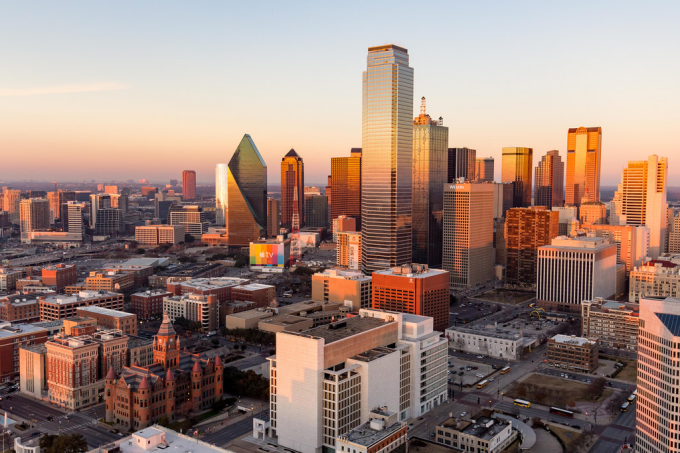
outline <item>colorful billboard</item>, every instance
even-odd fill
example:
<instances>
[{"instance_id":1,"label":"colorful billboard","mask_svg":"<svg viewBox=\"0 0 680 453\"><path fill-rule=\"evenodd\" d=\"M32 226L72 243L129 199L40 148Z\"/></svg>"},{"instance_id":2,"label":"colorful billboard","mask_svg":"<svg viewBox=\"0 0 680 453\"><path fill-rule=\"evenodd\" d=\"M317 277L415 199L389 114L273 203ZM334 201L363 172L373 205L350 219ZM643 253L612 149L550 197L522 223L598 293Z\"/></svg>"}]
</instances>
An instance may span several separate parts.
<instances>
[{"instance_id":1,"label":"colorful billboard","mask_svg":"<svg viewBox=\"0 0 680 453\"><path fill-rule=\"evenodd\" d=\"M278 267L285 267L287 258L286 256L285 249L286 243L250 243L250 265L253 266Z\"/></svg>"}]
</instances>

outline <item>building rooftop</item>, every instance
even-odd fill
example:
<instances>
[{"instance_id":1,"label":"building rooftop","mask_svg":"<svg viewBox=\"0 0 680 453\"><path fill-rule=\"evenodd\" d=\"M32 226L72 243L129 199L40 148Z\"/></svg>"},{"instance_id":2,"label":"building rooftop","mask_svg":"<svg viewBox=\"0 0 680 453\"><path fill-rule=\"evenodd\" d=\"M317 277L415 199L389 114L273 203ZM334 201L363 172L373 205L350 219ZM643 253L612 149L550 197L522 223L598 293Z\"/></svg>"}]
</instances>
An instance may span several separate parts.
<instances>
[{"instance_id":1,"label":"building rooftop","mask_svg":"<svg viewBox=\"0 0 680 453\"><path fill-rule=\"evenodd\" d=\"M283 306L279 307L278 312L282 314L283 313L294 314L300 313L304 311L308 312L313 311L324 310L322 311L338 310L341 304L334 302L317 301L311 300L305 301Z\"/></svg>"},{"instance_id":2,"label":"building rooftop","mask_svg":"<svg viewBox=\"0 0 680 453\"><path fill-rule=\"evenodd\" d=\"M379 327L390 323L380 318L370 317L352 317L326 325L314 328L298 333L286 332L290 334L300 335L310 337L323 338L326 345Z\"/></svg>"},{"instance_id":3,"label":"building rooftop","mask_svg":"<svg viewBox=\"0 0 680 453\"><path fill-rule=\"evenodd\" d=\"M31 325L38 327L50 329L49 328L63 327L63 319L59 319L61 320L44 321L36 323L32 323Z\"/></svg>"},{"instance_id":4,"label":"building rooftop","mask_svg":"<svg viewBox=\"0 0 680 453\"><path fill-rule=\"evenodd\" d=\"M377 359L381 358L389 354L396 352L396 349L393 349L385 347L378 347L361 353L354 356L350 357L350 359L359 361L364 362L370 362ZM373 412L380 411L378 410L373 410ZM389 415L385 413L381 415Z\"/></svg>"},{"instance_id":5,"label":"building rooftop","mask_svg":"<svg viewBox=\"0 0 680 453\"><path fill-rule=\"evenodd\" d=\"M263 319L260 323L264 323L286 327L295 325L300 323L305 322L306 318L298 316L285 314L275 315L275 316Z\"/></svg>"},{"instance_id":6,"label":"building rooftop","mask_svg":"<svg viewBox=\"0 0 680 453\"><path fill-rule=\"evenodd\" d=\"M587 344L595 344L596 342L588 339L588 338L564 335L556 335L550 339L554 340L557 343L568 344L572 344L580 346Z\"/></svg>"},{"instance_id":7,"label":"building rooftop","mask_svg":"<svg viewBox=\"0 0 680 453\"><path fill-rule=\"evenodd\" d=\"M608 238L600 237L588 237L580 236L575 238L571 238L566 236L559 236L551 240L551 245L547 245L539 248L561 248L570 250L589 251L599 250L599 249L610 246L616 246L610 242Z\"/></svg>"},{"instance_id":8,"label":"building rooftop","mask_svg":"<svg viewBox=\"0 0 680 453\"><path fill-rule=\"evenodd\" d=\"M44 300L47 303L62 305L67 304L78 302L83 300L103 298L104 297L120 296L122 294L105 291L99 291L83 290L78 293L78 295L73 295L69 296L63 295L50 295L45 297Z\"/></svg>"},{"instance_id":9,"label":"building rooftop","mask_svg":"<svg viewBox=\"0 0 680 453\"><path fill-rule=\"evenodd\" d=\"M453 418L449 418L439 426L454 429L471 436L485 440L489 440L493 438L510 425L510 422L502 419L497 419L486 416L478 416L474 421L470 421Z\"/></svg>"},{"instance_id":10,"label":"building rooftop","mask_svg":"<svg viewBox=\"0 0 680 453\"><path fill-rule=\"evenodd\" d=\"M46 347L45 343L39 343L41 344L27 345L22 345L21 348L35 353L46 353Z\"/></svg>"},{"instance_id":11,"label":"building rooftop","mask_svg":"<svg viewBox=\"0 0 680 453\"><path fill-rule=\"evenodd\" d=\"M444 453L461 452L465 450L449 446L444 445L439 443L418 437L413 436L408 438L408 450L412 452L423 453Z\"/></svg>"},{"instance_id":12,"label":"building rooftop","mask_svg":"<svg viewBox=\"0 0 680 453\"><path fill-rule=\"evenodd\" d=\"M380 442L397 432L406 425L402 422L393 423L391 426L385 426L385 420L369 420L369 421L353 429L348 433L338 437L345 441L368 447Z\"/></svg>"},{"instance_id":13,"label":"building rooftop","mask_svg":"<svg viewBox=\"0 0 680 453\"><path fill-rule=\"evenodd\" d=\"M249 291L254 291L258 290L271 288L275 288L274 286L265 284L257 283L248 283L250 284L245 284L239 285L232 289L241 289Z\"/></svg>"},{"instance_id":14,"label":"building rooftop","mask_svg":"<svg viewBox=\"0 0 680 453\"><path fill-rule=\"evenodd\" d=\"M365 280L369 281L372 280L372 276L368 275L364 275L361 271L350 270L336 269L326 269L323 271L313 275L317 276L350 280Z\"/></svg>"},{"instance_id":15,"label":"building rooftop","mask_svg":"<svg viewBox=\"0 0 680 453\"><path fill-rule=\"evenodd\" d=\"M210 278L204 278L194 279L182 282L181 283L181 287L193 288L199 290L208 290L220 288L237 286L249 282L249 280L235 277L214 277Z\"/></svg>"},{"instance_id":16,"label":"building rooftop","mask_svg":"<svg viewBox=\"0 0 680 453\"><path fill-rule=\"evenodd\" d=\"M243 319L253 319L262 318L262 319L274 316L275 314L273 310L261 308L256 308L256 309L244 311L243 312L235 313L226 316L236 318Z\"/></svg>"},{"instance_id":17,"label":"building rooftop","mask_svg":"<svg viewBox=\"0 0 680 453\"><path fill-rule=\"evenodd\" d=\"M127 267L132 266L165 266L169 262L169 258L132 258L120 264Z\"/></svg>"},{"instance_id":18,"label":"building rooftop","mask_svg":"<svg viewBox=\"0 0 680 453\"><path fill-rule=\"evenodd\" d=\"M11 337L18 335L39 333L40 332L46 331L46 329L39 327L37 327L33 324L17 324L13 325L9 322L0 323L0 338L4 338Z\"/></svg>"},{"instance_id":19,"label":"building rooftop","mask_svg":"<svg viewBox=\"0 0 680 453\"><path fill-rule=\"evenodd\" d=\"M96 314L104 315L114 317L120 318L136 316L134 314L112 309L104 308L96 306L91 306L89 307L80 307L76 310L81 310Z\"/></svg>"},{"instance_id":20,"label":"building rooftop","mask_svg":"<svg viewBox=\"0 0 680 453\"><path fill-rule=\"evenodd\" d=\"M153 289L132 294L132 296L143 297L149 297L163 295L169 295L173 294L166 290L162 289Z\"/></svg>"},{"instance_id":21,"label":"building rooftop","mask_svg":"<svg viewBox=\"0 0 680 453\"><path fill-rule=\"evenodd\" d=\"M54 292L47 293L35 292L37 293L24 294L20 294L8 295L0 299L0 302L5 301L9 301L12 305L17 306L36 304L38 297L43 297L49 294L54 294Z\"/></svg>"},{"instance_id":22,"label":"building rooftop","mask_svg":"<svg viewBox=\"0 0 680 453\"><path fill-rule=\"evenodd\" d=\"M438 269L433 269L424 264L413 264L411 265L407 265L372 272L373 274L398 276L408 278L426 278L435 275L446 273L449 271Z\"/></svg>"},{"instance_id":23,"label":"building rooftop","mask_svg":"<svg viewBox=\"0 0 680 453\"><path fill-rule=\"evenodd\" d=\"M128 346L129 350L131 348L135 348L149 345L153 344L153 339L144 338L135 336L128 335L129 339Z\"/></svg>"},{"instance_id":24,"label":"building rooftop","mask_svg":"<svg viewBox=\"0 0 680 453\"><path fill-rule=\"evenodd\" d=\"M47 265L42 268L42 270L49 270L51 271L59 269L64 269L73 268L77 266L73 264L50 264L52 265Z\"/></svg>"},{"instance_id":25,"label":"building rooftop","mask_svg":"<svg viewBox=\"0 0 680 453\"><path fill-rule=\"evenodd\" d=\"M131 436L124 437L111 443L89 451L88 453L99 453L102 451L114 451L117 446L121 453L143 453L147 451L160 451L167 449L178 452L190 453L235 453L231 450L228 450L211 445L207 443L158 425L154 425L133 433Z\"/></svg>"},{"instance_id":26,"label":"building rooftop","mask_svg":"<svg viewBox=\"0 0 680 453\"><path fill-rule=\"evenodd\" d=\"M220 263L188 263L169 267L165 270L155 275L158 276L188 277L192 277L202 273L222 266Z\"/></svg>"}]
</instances>

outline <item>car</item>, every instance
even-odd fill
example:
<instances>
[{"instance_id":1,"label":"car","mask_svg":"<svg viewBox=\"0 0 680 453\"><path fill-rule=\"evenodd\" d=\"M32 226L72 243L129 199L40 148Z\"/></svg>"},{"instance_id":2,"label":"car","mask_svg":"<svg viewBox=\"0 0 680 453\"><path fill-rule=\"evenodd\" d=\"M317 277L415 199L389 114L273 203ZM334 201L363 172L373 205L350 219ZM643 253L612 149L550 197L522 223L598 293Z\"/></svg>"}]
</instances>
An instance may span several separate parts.
<instances>
[{"instance_id":1,"label":"car","mask_svg":"<svg viewBox=\"0 0 680 453\"><path fill-rule=\"evenodd\" d=\"M555 419L550 419L549 421L552 423L557 423L555 424L559 423L559 421Z\"/></svg>"},{"instance_id":2,"label":"car","mask_svg":"<svg viewBox=\"0 0 680 453\"><path fill-rule=\"evenodd\" d=\"M435 437L435 433L433 433L435 432L431 433L430 437Z\"/></svg>"},{"instance_id":3,"label":"car","mask_svg":"<svg viewBox=\"0 0 680 453\"><path fill-rule=\"evenodd\" d=\"M573 428L581 430L579 429L583 428L579 425L577 424L571 424L570 426Z\"/></svg>"},{"instance_id":4,"label":"car","mask_svg":"<svg viewBox=\"0 0 680 453\"><path fill-rule=\"evenodd\" d=\"M586 382L586 378L582 378L581 380L582 382Z\"/></svg>"},{"instance_id":5,"label":"car","mask_svg":"<svg viewBox=\"0 0 680 453\"><path fill-rule=\"evenodd\" d=\"M447 375L452 373L451 372L451 371L447 371Z\"/></svg>"},{"instance_id":6,"label":"car","mask_svg":"<svg viewBox=\"0 0 680 453\"><path fill-rule=\"evenodd\" d=\"M462 366L458 369L463 370L466 368L463 366Z\"/></svg>"},{"instance_id":7,"label":"car","mask_svg":"<svg viewBox=\"0 0 680 453\"><path fill-rule=\"evenodd\" d=\"M471 371L469 370L474 369L470 366L468 366L465 368L467 371Z\"/></svg>"},{"instance_id":8,"label":"car","mask_svg":"<svg viewBox=\"0 0 680 453\"><path fill-rule=\"evenodd\" d=\"M422 418L424 417L419 417L418 419L419 421L424 419Z\"/></svg>"},{"instance_id":9,"label":"car","mask_svg":"<svg viewBox=\"0 0 680 453\"><path fill-rule=\"evenodd\" d=\"M448 377L447 382L450 383L452 382L450 377L449 379Z\"/></svg>"},{"instance_id":10,"label":"car","mask_svg":"<svg viewBox=\"0 0 680 453\"><path fill-rule=\"evenodd\" d=\"M462 412L460 415L461 418L465 417L467 414L467 412Z\"/></svg>"},{"instance_id":11,"label":"car","mask_svg":"<svg viewBox=\"0 0 680 453\"><path fill-rule=\"evenodd\" d=\"M458 376L463 376L464 374L463 370L462 372L461 370L458 374L460 375Z\"/></svg>"},{"instance_id":12,"label":"car","mask_svg":"<svg viewBox=\"0 0 680 453\"><path fill-rule=\"evenodd\" d=\"M53 416L49 416L45 419L48 421L53 421L54 419L54 417Z\"/></svg>"},{"instance_id":13,"label":"car","mask_svg":"<svg viewBox=\"0 0 680 453\"><path fill-rule=\"evenodd\" d=\"M489 382L494 382L495 381L495 377L494 379L493 377L489 379Z\"/></svg>"},{"instance_id":14,"label":"car","mask_svg":"<svg viewBox=\"0 0 680 453\"><path fill-rule=\"evenodd\" d=\"M482 355L478 355L477 357L478 359L482 359L484 357Z\"/></svg>"},{"instance_id":15,"label":"car","mask_svg":"<svg viewBox=\"0 0 680 453\"><path fill-rule=\"evenodd\" d=\"M477 372L476 377L481 378L485 377L484 376L483 374L479 373L478 374Z\"/></svg>"},{"instance_id":16,"label":"car","mask_svg":"<svg viewBox=\"0 0 680 453\"><path fill-rule=\"evenodd\" d=\"M589 379L585 380L588 382L586 383L591 383L591 380Z\"/></svg>"},{"instance_id":17,"label":"car","mask_svg":"<svg viewBox=\"0 0 680 453\"><path fill-rule=\"evenodd\" d=\"M479 368L477 366L473 366L472 369L472 370L476 370Z\"/></svg>"}]
</instances>

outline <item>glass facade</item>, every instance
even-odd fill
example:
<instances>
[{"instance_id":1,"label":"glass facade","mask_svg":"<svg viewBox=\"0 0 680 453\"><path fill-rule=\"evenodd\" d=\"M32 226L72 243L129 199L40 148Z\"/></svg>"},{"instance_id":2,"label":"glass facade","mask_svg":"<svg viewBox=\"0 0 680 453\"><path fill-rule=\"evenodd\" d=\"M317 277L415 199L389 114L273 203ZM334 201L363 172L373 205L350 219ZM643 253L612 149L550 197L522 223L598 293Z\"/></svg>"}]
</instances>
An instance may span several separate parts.
<instances>
[{"instance_id":1,"label":"glass facade","mask_svg":"<svg viewBox=\"0 0 680 453\"><path fill-rule=\"evenodd\" d=\"M547 151L538 164L535 171L535 181L534 206L544 206L550 209L564 205L564 164L557 150Z\"/></svg>"},{"instance_id":2,"label":"glass facade","mask_svg":"<svg viewBox=\"0 0 680 453\"><path fill-rule=\"evenodd\" d=\"M532 204L532 182L533 152L533 148L511 147L507 147L502 149L502 182L514 182L513 207L530 207Z\"/></svg>"},{"instance_id":3,"label":"glass facade","mask_svg":"<svg viewBox=\"0 0 680 453\"><path fill-rule=\"evenodd\" d=\"M447 182L454 182L459 178L465 178L466 181L475 181L476 177L476 150L467 148L448 148L448 169Z\"/></svg>"},{"instance_id":4,"label":"glass facade","mask_svg":"<svg viewBox=\"0 0 680 453\"><path fill-rule=\"evenodd\" d=\"M228 238L229 246L246 246L260 237L266 235L267 196L267 167L258 150L250 136L245 134L228 165Z\"/></svg>"},{"instance_id":5,"label":"glass facade","mask_svg":"<svg viewBox=\"0 0 680 453\"><path fill-rule=\"evenodd\" d=\"M448 128L434 124L421 125L413 125L412 212L413 219L412 228L412 259L414 263L427 264L431 267L441 268L442 264L443 218L443 199L444 185L447 181L448 141Z\"/></svg>"},{"instance_id":6,"label":"glass facade","mask_svg":"<svg viewBox=\"0 0 680 453\"><path fill-rule=\"evenodd\" d=\"M392 45L369 48L367 70L363 73L362 114L362 214L361 219L362 243L362 271L369 272L411 262L411 227L413 127L412 123L413 107L413 69L408 66L409 58L407 49Z\"/></svg>"},{"instance_id":7,"label":"glass facade","mask_svg":"<svg viewBox=\"0 0 680 453\"><path fill-rule=\"evenodd\" d=\"M361 148L353 148L350 157L331 158L331 165L332 197L332 203L329 202L331 211L331 219L335 219L342 215L356 218L358 228L361 224L361 195L362 181L361 171L362 165Z\"/></svg>"},{"instance_id":8,"label":"glass facade","mask_svg":"<svg viewBox=\"0 0 680 453\"><path fill-rule=\"evenodd\" d=\"M228 165L222 163L216 165L215 186L216 193L215 197L216 203L216 224L222 226L227 226L228 206Z\"/></svg>"},{"instance_id":9,"label":"glass facade","mask_svg":"<svg viewBox=\"0 0 680 453\"><path fill-rule=\"evenodd\" d=\"M297 211L301 227L304 222L305 209L304 184L304 165L303 160L293 148L282 158L281 167L281 223L282 227L292 229L292 218L294 211L294 192L296 186L297 188L298 205Z\"/></svg>"},{"instance_id":10,"label":"glass facade","mask_svg":"<svg viewBox=\"0 0 680 453\"><path fill-rule=\"evenodd\" d=\"M569 129L568 134L566 190L565 205L580 206L582 200L589 202L595 202L600 201L600 176L602 127L580 127Z\"/></svg>"}]
</instances>

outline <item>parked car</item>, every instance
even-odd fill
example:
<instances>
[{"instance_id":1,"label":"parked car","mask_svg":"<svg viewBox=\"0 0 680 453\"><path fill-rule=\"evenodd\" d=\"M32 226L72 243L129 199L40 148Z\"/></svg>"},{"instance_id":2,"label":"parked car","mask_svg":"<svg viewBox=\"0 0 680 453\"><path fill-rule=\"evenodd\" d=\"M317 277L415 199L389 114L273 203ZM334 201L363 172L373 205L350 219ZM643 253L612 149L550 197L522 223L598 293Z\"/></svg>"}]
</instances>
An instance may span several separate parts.
<instances>
[{"instance_id":1,"label":"parked car","mask_svg":"<svg viewBox=\"0 0 680 453\"><path fill-rule=\"evenodd\" d=\"M465 417L467 414L467 412L462 412L460 415L461 418Z\"/></svg>"},{"instance_id":2,"label":"parked car","mask_svg":"<svg viewBox=\"0 0 680 453\"><path fill-rule=\"evenodd\" d=\"M458 374L461 376L465 375L464 374L463 370L462 372L461 370Z\"/></svg>"},{"instance_id":3,"label":"parked car","mask_svg":"<svg viewBox=\"0 0 680 453\"><path fill-rule=\"evenodd\" d=\"M484 357L482 355L478 355L477 357L478 359L482 359Z\"/></svg>"},{"instance_id":4,"label":"parked car","mask_svg":"<svg viewBox=\"0 0 680 453\"><path fill-rule=\"evenodd\" d=\"M483 374L479 373L478 374L477 372L476 377L481 378L485 377L484 376Z\"/></svg>"}]
</instances>

